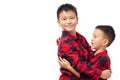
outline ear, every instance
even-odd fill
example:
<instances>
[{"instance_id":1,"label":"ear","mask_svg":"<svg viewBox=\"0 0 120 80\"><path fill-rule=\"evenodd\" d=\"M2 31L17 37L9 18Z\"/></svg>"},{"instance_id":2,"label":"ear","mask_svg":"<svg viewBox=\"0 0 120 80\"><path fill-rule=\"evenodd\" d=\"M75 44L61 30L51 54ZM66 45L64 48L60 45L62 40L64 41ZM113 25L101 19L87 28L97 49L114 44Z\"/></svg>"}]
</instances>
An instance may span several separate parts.
<instances>
[{"instance_id":1,"label":"ear","mask_svg":"<svg viewBox=\"0 0 120 80\"><path fill-rule=\"evenodd\" d=\"M78 25L78 20L79 18L77 16L77 23Z\"/></svg>"},{"instance_id":2,"label":"ear","mask_svg":"<svg viewBox=\"0 0 120 80\"><path fill-rule=\"evenodd\" d=\"M59 24L59 20L57 20L58 25Z\"/></svg>"},{"instance_id":3,"label":"ear","mask_svg":"<svg viewBox=\"0 0 120 80\"><path fill-rule=\"evenodd\" d=\"M105 47L108 43L108 39L104 39L103 41L103 45L105 45Z\"/></svg>"},{"instance_id":4,"label":"ear","mask_svg":"<svg viewBox=\"0 0 120 80\"><path fill-rule=\"evenodd\" d=\"M59 26L60 28L61 26L60 21L58 19L57 22Z\"/></svg>"}]
</instances>

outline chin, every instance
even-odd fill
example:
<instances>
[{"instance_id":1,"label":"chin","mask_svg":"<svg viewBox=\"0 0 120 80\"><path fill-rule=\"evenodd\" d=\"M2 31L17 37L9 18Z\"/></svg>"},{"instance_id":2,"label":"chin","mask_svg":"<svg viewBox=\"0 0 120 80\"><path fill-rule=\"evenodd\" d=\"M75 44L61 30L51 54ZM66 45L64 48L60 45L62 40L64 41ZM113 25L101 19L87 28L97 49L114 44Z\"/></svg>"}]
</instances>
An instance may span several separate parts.
<instances>
[{"instance_id":1,"label":"chin","mask_svg":"<svg viewBox=\"0 0 120 80\"><path fill-rule=\"evenodd\" d=\"M92 45L92 49L95 49L94 45L93 47Z\"/></svg>"}]
</instances>

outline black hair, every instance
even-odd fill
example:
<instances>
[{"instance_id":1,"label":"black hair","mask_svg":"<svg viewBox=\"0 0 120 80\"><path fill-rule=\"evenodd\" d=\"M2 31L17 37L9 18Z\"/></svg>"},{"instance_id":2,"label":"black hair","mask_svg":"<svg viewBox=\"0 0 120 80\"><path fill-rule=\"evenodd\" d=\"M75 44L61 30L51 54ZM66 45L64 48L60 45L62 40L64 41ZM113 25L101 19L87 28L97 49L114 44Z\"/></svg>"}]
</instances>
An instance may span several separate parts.
<instances>
[{"instance_id":1,"label":"black hair","mask_svg":"<svg viewBox=\"0 0 120 80\"><path fill-rule=\"evenodd\" d=\"M115 32L112 26L108 25L99 25L95 27L97 28L95 29L98 29L104 32L107 37L109 41L107 47L111 45L110 44L114 41L115 37Z\"/></svg>"},{"instance_id":2,"label":"black hair","mask_svg":"<svg viewBox=\"0 0 120 80\"><path fill-rule=\"evenodd\" d=\"M71 4L65 3L66 4L62 4L62 5L58 7L57 14L57 19L59 19L59 16L62 11L71 11L75 12L76 16L78 16L76 7Z\"/></svg>"}]
</instances>

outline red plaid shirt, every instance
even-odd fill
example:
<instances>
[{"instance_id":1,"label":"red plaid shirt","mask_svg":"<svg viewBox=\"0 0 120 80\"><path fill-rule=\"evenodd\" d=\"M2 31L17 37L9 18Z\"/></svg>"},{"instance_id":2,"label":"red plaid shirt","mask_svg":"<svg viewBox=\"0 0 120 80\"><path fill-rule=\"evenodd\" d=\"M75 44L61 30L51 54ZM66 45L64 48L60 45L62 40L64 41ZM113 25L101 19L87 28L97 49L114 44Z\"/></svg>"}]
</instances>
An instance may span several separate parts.
<instances>
[{"instance_id":1,"label":"red plaid shirt","mask_svg":"<svg viewBox=\"0 0 120 80\"><path fill-rule=\"evenodd\" d=\"M91 48L85 38L80 34L76 32L76 35L77 37L74 36L64 31L63 31L62 35L60 39L60 41L58 45L58 56L59 56L68 60L73 68L80 73L81 73L81 77L79 78L78 78L70 72L68 70L61 68L60 67L61 75L59 79L60 80L88 80L89 77L89 80L97 80L99 79L101 74L101 70L99 70L95 68L88 65L87 65L90 61L90 57L92 56L93 52L91 49Z\"/></svg>"},{"instance_id":2,"label":"red plaid shirt","mask_svg":"<svg viewBox=\"0 0 120 80\"><path fill-rule=\"evenodd\" d=\"M110 59L107 53L107 50L105 50L95 55L93 53L93 56L92 56L89 64L87 65L95 67L102 71L106 69L110 69ZM101 79L101 78L98 80L107 80L105 79ZM88 80L89 80L89 79L88 78ZM93 80L94 80L94 79L93 78Z\"/></svg>"}]
</instances>

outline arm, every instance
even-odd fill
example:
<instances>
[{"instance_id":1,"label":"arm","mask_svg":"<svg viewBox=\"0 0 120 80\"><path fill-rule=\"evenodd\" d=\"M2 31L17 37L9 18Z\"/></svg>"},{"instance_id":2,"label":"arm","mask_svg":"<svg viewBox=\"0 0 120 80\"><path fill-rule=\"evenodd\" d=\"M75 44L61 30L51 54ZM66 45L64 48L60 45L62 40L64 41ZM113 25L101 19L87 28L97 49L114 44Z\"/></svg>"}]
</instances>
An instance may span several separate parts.
<instances>
[{"instance_id":1,"label":"arm","mask_svg":"<svg viewBox=\"0 0 120 80\"><path fill-rule=\"evenodd\" d=\"M75 71L76 69L79 73L84 72L85 74L94 78L94 80L96 80L100 78L101 75L102 78L106 78L104 77L103 77L106 72L102 72L101 70L97 69L94 67L90 67L86 64L87 63L82 61L81 63L81 60L79 56L76 54L78 54L76 50L75 52L76 49L72 48L72 49L70 48L74 46L68 43L64 43L66 44L62 43L64 44L59 45L59 49L58 49L60 54L57 55L62 56L60 57L64 58L70 62L72 67L75 67ZM85 48L87 53L88 49ZM85 43L84 41L83 43ZM87 54L86 56L88 56Z\"/></svg>"},{"instance_id":2,"label":"arm","mask_svg":"<svg viewBox=\"0 0 120 80\"><path fill-rule=\"evenodd\" d=\"M99 76L103 79L107 79L110 78L112 73L111 74L111 70L105 69L107 70L103 70L101 76Z\"/></svg>"},{"instance_id":3,"label":"arm","mask_svg":"<svg viewBox=\"0 0 120 80\"><path fill-rule=\"evenodd\" d=\"M58 62L60 66L66 69L71 72L79 78L80 78L80 74L73 68L72 67L69 62L65 59L63 57L63 60L60 56Z\"/></svg>"},{"instance_id":4,"label":"arm","mask_svg":"<svg viewBox=\"0 0 120 80\"><path fill-rule=\"evenodd\" d=\"M102 55L99 55L99 57L95 59L99 60L95 63L94 67L96 67L101 70L102 70L101 78L106 79L110 78L111 76L110 62L110 59L108 55L106 54Z\"/></svg>"},{"instance_id":5,"label":"arm","mask_svg":"<svg viewBox=\"0 0 120 80\"><path fill-rule=\"evenodd\" d=\"M80 73L75 70L66 59L62 59L61 56L58 61L58 62L61 67L66 69L71 72L79 78L80 78ZM110 70L104 70L103 72L102 70L101 78L106 79L110 78L111 76L111 74Z\"/></svg>"},{"instance_id":6,"label":"arm","mask_svg":"<svg viewBox=\"0 0 120 80\"><path fill-rule=\"evenodd\" d=\"M72 67L74 67L75 70L79 72L79 75L82 71L83 72L88 76L95 78L93 79L95 80L99 79L102 72L103 71L93 68L89 68L86 63L87 62L83 63L83 60L82 62L79 56L80 55L76 55L78 54L77 51L72 51L71 48L72 47L74 47L72 45L68 44L60 44L58 49L59 51L58 56L64 58L69 61ZM72 48L73 49L75 48Z\"/></svg>"},{"instance_id":7,"label":"arm","mask_svg":"<svg viewBox=\"0 0 120 80\"><path fill-rule=\"evenodd\" d=\"M84 67L82 72L85 73L85 74L90 76L93 77L94 80L96 80L100 78L105 79L107 79L111 77L111 71L112 70L108 69L103 70L103 71L93 66L90 67L90 66L86 64L84 65L82 63L82 67L85 66L85 67ZM86 67L86 66L87 66L88 67ZM103 65L103 67L104 67L104 66ZM79 66L79 68L80 68L80 67Z\"/></svg>"},{"instance_id":8,"label":"arm","mask_svg":"<svg viewBox=\"0 0 120 80\"><path fill-rule=\"evenodd\" d=\"M88 64L84 63L80 64L78 62L79 67L78 65L78 68L82 67L84 68L82 68L83 70L84 71L81 71L87 75L89 75L93 77L94 80L95 78L95 80L100 78L107 79L111 77L110 63L110 59L106 56L102 55L98 55L100 56L96 58L95 63L94 62L91 62ZM95 64L93 65L92 63L93 63ZM94 73L94 77L93 75ZM98 71L98 72L97 73L97 71ZM99 73L99 71L100 71L100 72Z\"/></svg>"},{"instance_id":9,"label":"arm","mask_svg":"<svg viewBox=\"0 0 120 80\"><path fill-rule=\"evenodd\" d=\"M98 68L95 66L91 66L91 69L88 64L84 63L80 63L80 62L76 65L80 67L76 67L78 68L81 68L82 69L83 67L83 70L81 70L87 74L87 75L91 75L95 80L99 79L100 77L104 79L106 79L110 78L111 74L111 70L108 70L108 68L106 68L107 70L104 69L104 71L99 68ZM88 56L89 58L87 59L91 59L91 58L93 54L93 50L91 48L91 46L90 46L85 38L83 38L83 43L82 41L83 45L86 45L84 47L87 51L88 52ZM106 66L102 66L100 67L104 67ZM110 66L109 64L107 65ZM109 60L107 61L109 62ZM100 60L100 62L101 62L101 61ZM80 70L81 69L79 69L79 70Z\"/></svg>"}]
</instances>

